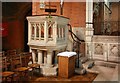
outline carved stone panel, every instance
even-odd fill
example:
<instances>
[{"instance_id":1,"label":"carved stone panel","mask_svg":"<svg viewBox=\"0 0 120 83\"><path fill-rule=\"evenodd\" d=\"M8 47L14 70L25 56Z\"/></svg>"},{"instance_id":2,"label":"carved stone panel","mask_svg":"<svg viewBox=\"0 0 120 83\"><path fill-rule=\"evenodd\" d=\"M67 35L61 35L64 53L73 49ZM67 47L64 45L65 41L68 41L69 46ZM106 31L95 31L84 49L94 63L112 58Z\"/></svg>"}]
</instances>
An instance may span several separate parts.
<instances>
[{"instance_id":1,"label":"carved stone panel","mask_svg":"<svg viewBox=\"0 0 120 83\"><path fill-rule=\"evenodd\" d=\"M103 44L99 43L95 43L94 46L94 51L95 49L94 54L100 55L103 55Z\"/></svg>"},{"instance_id":2,"label":"carved stone panel","mask_svg":"<svg viewBox=\"0 0 120 83\"><path fill-rule=\"evenodd\" d=\"M110 56L120 57L120 53L119 55L118 51L119 53L118 48L118 44L110 44L109 53L110 51Z\"/></svg>"}]
</instances>

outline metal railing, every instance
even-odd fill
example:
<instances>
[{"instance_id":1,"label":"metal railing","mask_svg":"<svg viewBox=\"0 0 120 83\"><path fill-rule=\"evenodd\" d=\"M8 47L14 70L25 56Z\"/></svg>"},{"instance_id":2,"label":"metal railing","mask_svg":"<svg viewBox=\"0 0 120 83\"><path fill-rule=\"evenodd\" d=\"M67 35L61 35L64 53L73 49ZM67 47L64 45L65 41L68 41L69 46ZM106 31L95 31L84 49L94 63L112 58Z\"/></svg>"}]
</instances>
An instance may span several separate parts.
<instances>
[{"instance_id":1,"label":"metal railing","mask_svg":"<svg viewBox=\"0 0 120 83\"><path fill-rule=\"evenodd\" d=\"M84 40L79 39L77 35L72 31L72 27L69 23L68 26L70 27L69 31L73 40L73 47L72 51L76 52L77 54L76 65L75 65L78 69L79 67L80 63L79 65L80 59L79 61L80 50L80 46L81 42L84 42Z\"/></svg>"}]
</instances>

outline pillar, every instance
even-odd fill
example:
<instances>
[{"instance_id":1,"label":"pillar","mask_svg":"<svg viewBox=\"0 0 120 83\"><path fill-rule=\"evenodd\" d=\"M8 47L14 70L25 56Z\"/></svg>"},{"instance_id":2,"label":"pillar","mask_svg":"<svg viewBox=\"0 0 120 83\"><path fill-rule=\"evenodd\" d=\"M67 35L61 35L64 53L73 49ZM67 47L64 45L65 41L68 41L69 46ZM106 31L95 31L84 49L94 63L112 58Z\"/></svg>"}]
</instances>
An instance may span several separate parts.
<instances>
[{"instance_id":1,"label":"pillar","mask_svg":"<svg viewBox=\"0 0 120 83\"><path fill-rule=\"evenodd\" d=\"M93 0L86 0L86 28L92 28L93 27L93 23L92 25L93 21Z\"/></svg>"},{"instance_id":2,"label":"pillar","mask_svg":"<svg viewBox=\"0 0 120 83\"><path fill-rule=\"evenodd\" d=\"M36 55L35 50L32 49L32 53L33 63L36 63L35 58L36 60Z\"/></svg>"},{"instance_id":3,"label":"pillar","mask_svg":"<svg viewBox=\"0 0 120 83\"><path fill-rule=\"evenodd\" d=\"M43 58L42 51L41 50L37 50L38 52L38 64L42 64L43 60L42 62Z\"/></svg>"},{"instance_id":4,"label":"pillar","mask_svg":"<svg viewBox=\"0 0 120 83\"><path fill-rule=\"evenodd\" d=\"M87 49L89 53L88 55L90 59L92 59L93 51L92 53L93 49L92 46L93 48L92 44L93 46L92 42L93 32L94 29L93 28L93 0L86 0L86 34L85 32L86 38L86 56L87 54ZM87 45L88 43L88 47Z\"/></svg>"},{"instance_id":5,"label":"pillar","mask_svg":"<svg viewBox=\"0 0 120 83\"><path fill-rule=\"evenodd\" d=\"M44 65L48 64L47 63L47 54L45 50L44 52Z\"/></svg>"},{"instance_id":6,"label":"pillar","mask_svg":"<svg viewBox=\"0 0 120 83\"><path fill-rule=\"evenodd\" d=\"M47 67L52 67L52 52L54 51L47 51Z\"/></svg>"}]
</instances>

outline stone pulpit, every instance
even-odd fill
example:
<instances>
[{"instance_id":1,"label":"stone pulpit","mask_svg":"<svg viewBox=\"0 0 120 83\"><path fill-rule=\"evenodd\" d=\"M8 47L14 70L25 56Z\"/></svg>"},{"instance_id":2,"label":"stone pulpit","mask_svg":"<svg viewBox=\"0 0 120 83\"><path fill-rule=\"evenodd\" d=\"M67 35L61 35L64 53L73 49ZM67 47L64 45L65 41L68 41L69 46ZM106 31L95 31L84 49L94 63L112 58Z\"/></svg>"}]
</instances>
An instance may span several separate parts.
<instances>
[{"instance_id":1,"label":"stone pulpit","mask_svg":"<svg viewBox=\"0 0 120 83\"><path fill-rule=\"evenodd\" d=\"M36 62L40 64L41 66L41 71L42 69L41 73L44 75L54 75L57 73L52 71L54 71L53 65L54 65L53 59L54 61L55 57L56 56L58 56L53 52L57 52L56 53L62 50L63 51L65 50L67 46L68 34L68 29L67 24L69 23L69 19L65 17L61 16L54 15L48 16L50 15L41 15L39 16L29 16L27 17L28 23L28 43L30 50L32 53L33 58L33 62L36 63Z\"/></svg>"}]
</instances>

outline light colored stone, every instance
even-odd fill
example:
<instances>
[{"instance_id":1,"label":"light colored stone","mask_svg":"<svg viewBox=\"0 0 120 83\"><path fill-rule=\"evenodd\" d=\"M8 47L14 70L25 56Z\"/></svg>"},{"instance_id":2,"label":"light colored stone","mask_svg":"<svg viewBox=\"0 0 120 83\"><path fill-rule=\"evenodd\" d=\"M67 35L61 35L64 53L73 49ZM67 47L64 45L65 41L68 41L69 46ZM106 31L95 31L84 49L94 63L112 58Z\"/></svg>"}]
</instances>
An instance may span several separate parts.
<instances>
[{"instance_id":1,"label":"light colored stone","mask_svg":"<svg viewBox=\"0 0 120 83\"><path fill-rule=\"evenodd\" d=\"M42 62L43 58L42 51L38 50L38 64L42 64L43 60Z\"/></svg>"},{"instance_id":2,"label":"light colored stone","mask_svg":"<svg viewBox=\"0 0 120 83\"><path fill-rule=\"evenodd\" d=\"M88 57L80 57L81 63L86 63L84 62L88 61Z\"/></svg>"},{"instance_id":3,"label":"light colored stone","mask_svg":"<svg viewBox=\"0 0 120 83\"><path fill-rule=\"evenodd\" d=\"M91 47L92 53L92 58L95 59L107 61L118 62L120 62L120 56L119 58L120 54L118 52L118 48L120 43L119 43L118 39L120 38L119 36L93 36L91 43L93 43L91 45L92 49ZM88 47L87 49L89 50Z\"/></svg>"},{"instance_id":4,"label":"light colored stone","mask_svg":"<svg viewBox=\"0 0 120 83\"><path fill-rule=\"evenodd\" d=\"M36 63L36 57L35 50L32 50L32 55L33 63Z\"/></svg>"},{"instance_id":5,"label":"light colored stone","mask_svg":"<svg viewBox=\"0 0 120 83\"><path fill-rule=\"evenodd\" d=\"M98 72L99 70L99 73L95 79L93 80L96 81L111 81L113 74L113 73L115 70L115 68L111 68L102 66L95 66L94 70L95 68ZM117 81L117 80L116 79L116 81Z\"/></svg>"},{"instance_id":6,"label":"light colored stone","mask_svg":"<svg viewBox=\"0 0 120 83\"><path fill-rule=\"evenodd\" d=\"M87 72L86 69L82 68L77 68L76 70L75 68L75 73L82 75L86 73Z\"/></svg>"},{"instance_id":7,"label":"light colored stone","mask_svg":"<svg viewBox=\"0 0 120 83\"><path fill-rule=\"evenodd\" d=\"M47 51L47 65L45 66L50 67L52 67L52 55L53 55L52 51Z\"/></svg>"},{"instance_id":8,"label":"light colored stone","mask_svg":"<svg viewBox=\"0 0 120 83\"><path fill-rule=\"evenodd\" d=\"M94 61L88 60L90 61L88 61L84 63L83 62L83 67L86 69L92 68L94 65Z\"/></svg>"},{"instance_id":9,"label":"light colored stone","mask_svg":"<svg viewBox=\"0 0 120 83\"><path fill-rule=\"evenodd\" d=\"M41 74L44 76L56 76L57 74L57 72L58 66L50 67L50 68L45 66L41 66Z\"/></svg>"},{"instance_id":10,"label":"light colored stone","mask_svg":"<svg viewBox=\"0 0 120 83\"><path fill-rule=\"evenodd\" d=\"M36 62L42 65L43 60L44 58L44 61L43 66L45 67L42 67L43 74L48 76L49 75L55 74L54 75L57 73L56 68L55 70L52 63L53 57L53 51L62 51L60 50L64 51L65 50L67 46L68 36L68 29L67 24L69 23L69 19L61 16L50 16L49 18L49 15L44 15L42 16L29 16L27 17L28 23L28 44L30 48L31 50L32 48L32 51L33 61L37 60L36 57L38 57L38 62Z\"/></svg>"}]
</instances>

